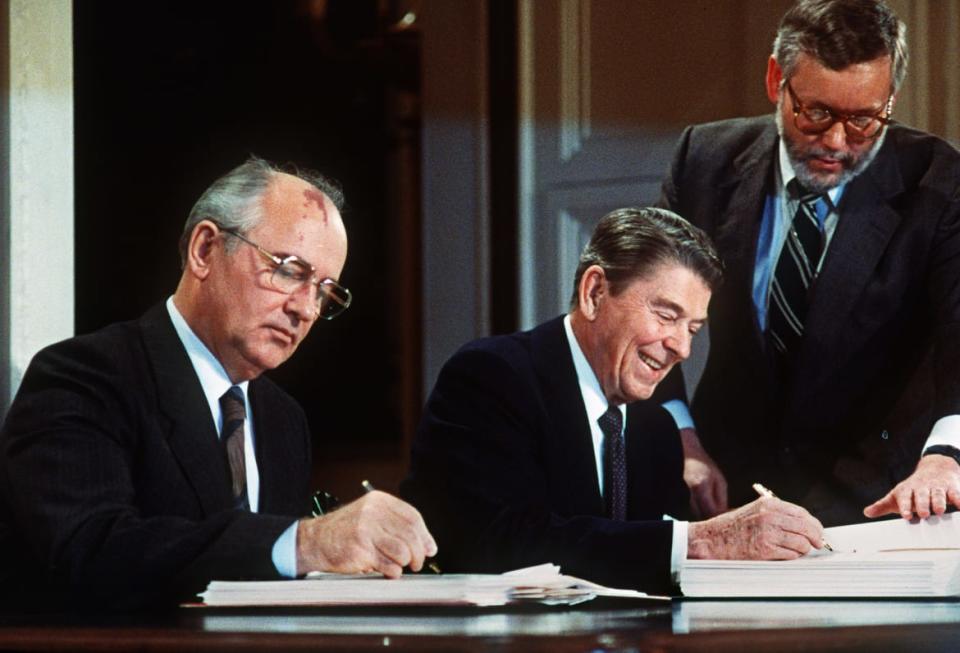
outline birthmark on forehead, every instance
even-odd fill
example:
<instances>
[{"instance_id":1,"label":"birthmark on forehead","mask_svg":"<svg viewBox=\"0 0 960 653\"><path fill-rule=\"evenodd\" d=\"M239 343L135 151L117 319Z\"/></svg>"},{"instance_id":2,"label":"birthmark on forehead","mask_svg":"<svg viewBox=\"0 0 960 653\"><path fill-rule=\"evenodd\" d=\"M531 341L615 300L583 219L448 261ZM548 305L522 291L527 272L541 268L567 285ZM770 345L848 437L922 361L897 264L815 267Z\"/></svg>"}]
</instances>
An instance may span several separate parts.
<instances>
[{"instance_id":1,"label":"birthmark on forehead","mask_svg":"<svg viewBox=\"0 0 960 653\"><path fill-rule=\"evenodd\" d=\"M328 217L325 205L325 196L321 192L313 188L303 190L304 196L306 199L305 206L309 207L311 204L315 204L321 214L321 218L325 226L328 222ZM305 214L304 219L307 217Z\"/></svg>"}]
</instances>

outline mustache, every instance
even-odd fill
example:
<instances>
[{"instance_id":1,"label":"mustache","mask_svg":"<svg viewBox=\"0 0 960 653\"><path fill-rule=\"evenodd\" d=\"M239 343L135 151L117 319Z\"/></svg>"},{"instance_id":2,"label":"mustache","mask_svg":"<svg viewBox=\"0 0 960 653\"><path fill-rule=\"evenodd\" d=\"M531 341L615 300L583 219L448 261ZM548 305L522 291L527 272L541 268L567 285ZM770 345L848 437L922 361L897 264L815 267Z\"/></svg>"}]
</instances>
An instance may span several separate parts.
<instances>
[{"instance_id":1,"label":"mustache","mask_svg":"<svg viewBox=\"0 0 960 653\"><path fill-rule=\"evenodd\" d=\"M800 160L804 162L817 158L831 158L845 165L850 165L856 163L855 156L850 152L842 152L836 151L820 146L811 146L800 152L795 152L794 155Z\"/></svg>"}]
</instances>

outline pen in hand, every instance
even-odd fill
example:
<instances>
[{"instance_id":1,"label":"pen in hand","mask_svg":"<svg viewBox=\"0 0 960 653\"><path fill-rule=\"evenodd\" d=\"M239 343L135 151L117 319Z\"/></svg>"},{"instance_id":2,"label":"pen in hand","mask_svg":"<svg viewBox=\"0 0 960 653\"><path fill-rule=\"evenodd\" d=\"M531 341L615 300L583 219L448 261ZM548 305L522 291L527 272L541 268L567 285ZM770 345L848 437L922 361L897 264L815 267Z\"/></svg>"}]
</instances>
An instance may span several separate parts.
<instances>
[{"instance_id":1,"label":"pen in hand","mask_svg":"<svg viewBox=\"0 0 960 653\"><path fill-rule=\"evenodd\" d=\"M328 492L322 491L317 491L311 496L312 504L311 515L317 517L325 515L339 507L340 503L339 499ZM425 564L431 571L437 574L442 573L440 568L435 561L427 559ZM374 487L367 479L361 482L362 489L367 493L375 491Z\"/></svg>"},{"instance_id":2,"label":"pen in hand","mask_svg":"<svg viewBox=\"0 0 960 653\"><path fill-rule=\"evenodd\" d=\"M766 498L776 498L774 493L761 484L756 482L752 484L752 487L756 492L759 496Z\"/></svg>"},{"instance_id":3,"label":"pen in hand","mask_svg":"<svg viewBox=\"0 0 960 653\"><path fill-rule=\"evenodd\" d=\"M760 483L753 483L752 486L759 496L767 498L776 498L774 493ZM822 548L832 552L834 550L827 541L823 539Z\"/></svg>"},{"instance_id":4,"label":"pen in hand","mask_svg":"<svg viewBox=\"0 0 960 653\"><path fill-rule=\"evenodd\" d=\"M315 517L323 516L338 507L340 503L338 498L328 492L320 490L314 493L311 498L312 504L311 515Z\"/></svg>"},{"instance_id":5,"label":"pen in hand","mask_svg":"<svg viewBox=\"0 0 960 653\"><path fill-rule=\"evenodd\" d=\"M442 574L441 570L435 561L428 559L425 561L426 567L436 574ZM368 480L364 479L361 483L363 490L367 493L375 491L374 487Z\"/></svg>"}]
</instances>

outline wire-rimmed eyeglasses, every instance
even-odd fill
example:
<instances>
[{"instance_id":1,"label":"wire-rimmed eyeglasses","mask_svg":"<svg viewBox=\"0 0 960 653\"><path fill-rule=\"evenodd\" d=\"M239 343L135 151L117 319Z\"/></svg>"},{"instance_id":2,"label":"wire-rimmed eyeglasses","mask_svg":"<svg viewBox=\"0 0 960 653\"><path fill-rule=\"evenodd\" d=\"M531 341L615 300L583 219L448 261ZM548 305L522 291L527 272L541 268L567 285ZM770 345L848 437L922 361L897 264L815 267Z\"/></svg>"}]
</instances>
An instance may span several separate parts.
<instances>
[{"instance_id":1,"label":"wire-rimmed eyeglasses","mask_svg":"<svg viewBox=\"0 0 960 653\"><path fill-rule=\"evenodd\" d=\"M220 227L222 232L233 236L256 249L259 254L274 266L269 282L276 290L289 294L295 294L308 284L316 286L314 317L329 320L340 314L350 306L352 295L350 291L330 278L320 279L313 266L294 255L281 256L270 252L235 230Z\"/></svg>"}]
</instances>

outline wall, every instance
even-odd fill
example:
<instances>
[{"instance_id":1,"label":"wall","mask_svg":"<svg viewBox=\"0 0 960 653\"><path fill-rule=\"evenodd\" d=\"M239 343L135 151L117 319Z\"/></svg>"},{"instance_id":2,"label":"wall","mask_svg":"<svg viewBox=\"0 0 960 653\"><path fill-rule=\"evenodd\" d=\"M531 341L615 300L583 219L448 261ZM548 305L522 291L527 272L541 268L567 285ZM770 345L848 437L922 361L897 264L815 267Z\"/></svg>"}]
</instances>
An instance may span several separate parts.
<instances>
[{"instance_id":1,"label":"wall","mask_svg":"<svg viewBox=\"0 0 960 653\"><path fill-rule=\"evenodd\" d=\"M960 0L888 0L891 6L906 23L910 56L908 75L895 109L896 119L947 138L956 146L960 146Z\"/></svg>"},{"instance_id":2,"label":"wall","mask_svg":"<svg viewBox=\"0 0 960 653\"><path fill-rule=\"evenodd\" d=\"M520 120L519 287L521 327L527 328L567 309L576 262L599 217L616 207L654 203L677 136L686 124L772 111L763 87L764 73L779 20L792 0L689 0L667 3L656 0L519 0ZM960 128L960 0L899 0L891 3L906 22L912 55L911 69L894 117L957 141ZM710 342L701 335L685 368L690 391L698 379Z\"/></svg>"},{"instance_id":3,"label":"wall","mask_svg":"<svg viewBox=\"0 0 960 653\"><path fill-rule=\"evenodd\" d=\"M73 131L71 0L3 0L0 5L0 50L3 64L1 118L3 125L0 147L0 213L0 382L0 417L4 414L31 357L40 347L72 335L74 310L73 264Z\"/></svg>"},{"instance_id":4,"label":"wall","mask_svg":"<svg viewBox=\"0 0 960 653\"><path fill-rule=\"evenodd\" d=\"M487 3L483 0L446 0L425 3L419 21L422 37L422 114L423 336L423 391L426 398L444 361L463 343L488 333L490 323L489 306L489 219L488 140Z\"/></svg>"}]
</instances>

